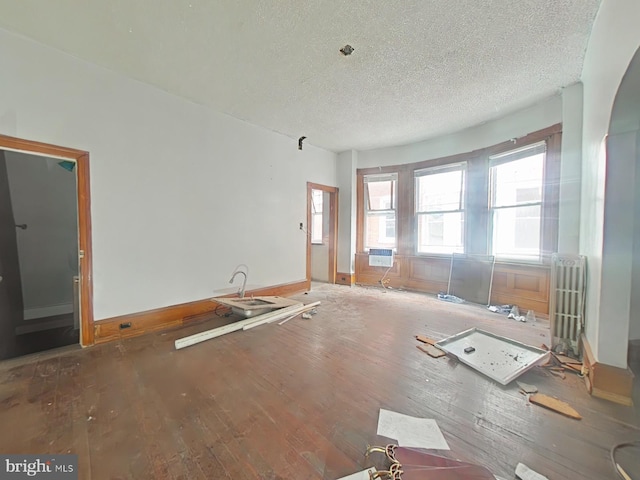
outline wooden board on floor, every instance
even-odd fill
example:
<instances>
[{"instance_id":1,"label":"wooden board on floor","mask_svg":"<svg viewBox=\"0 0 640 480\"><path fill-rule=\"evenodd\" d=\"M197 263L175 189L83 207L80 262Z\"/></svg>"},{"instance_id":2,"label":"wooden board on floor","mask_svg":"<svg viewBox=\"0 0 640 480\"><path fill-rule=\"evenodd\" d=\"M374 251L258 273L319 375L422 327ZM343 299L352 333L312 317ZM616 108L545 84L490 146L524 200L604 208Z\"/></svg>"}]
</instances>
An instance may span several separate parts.
<instances>
[{"instance_id":1,"label":"wooden board on floor","mask_svg":"<svg viewBox=\"0 0 640 480\"><path fill-rule=\"evenodd\" d=\"M544 394L537 393L529 396L529 401L535 404L557 412L568 417L579 420L583 418L575 409L565 402L562 401Z\"/></svg>"},{"instance_id":2,"label":"wooden board on floor","mask_svg":"<svg viewBox=\"0 0 640 480\"><path fill-rule=\"evenodd\" d=\"M431 345L435 345L436 342L437 344L437 340L432 339L428 337L420 335L416 335L415 338L419 341L423 343Z\"/></svg>"},{"instance_id":3,"label":"wooden board on floor","mask_svg":"<svg viewBox=\"0 0 640 480\"><path fill-rule=\"evenodd\" d=\"M426 353L430 356L434 358L439 358L446 355L446 353L436 347L429 344L420 344L416 347Z\"/></svg>"}]
</instances>

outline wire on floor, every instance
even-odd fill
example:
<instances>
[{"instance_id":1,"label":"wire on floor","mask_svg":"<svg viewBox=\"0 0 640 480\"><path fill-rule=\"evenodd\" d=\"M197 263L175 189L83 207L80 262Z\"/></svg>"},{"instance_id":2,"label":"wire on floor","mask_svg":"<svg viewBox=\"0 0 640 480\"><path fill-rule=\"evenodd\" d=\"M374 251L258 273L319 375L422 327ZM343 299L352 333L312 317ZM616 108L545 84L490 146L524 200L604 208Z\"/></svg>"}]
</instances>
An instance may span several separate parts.
<instances>
[{"instance_id":1,"label":"wire on floor","mask_svg":"<svg viewBox=\"0 0 640 480\"><path fill-rule=\"evenodd\" d=\"M386 277L392 267L391 265L385 272L383 276L380 281L380 283L385 291L388 287L385 284L386 281L387 283L391 280L385 280Z\"/></svg>"},{"instance_id":2,"label":"wire on floor","mask_svg":"<svg viewBox=\"0 0 640 480\"><path fill-rule=\"evenodd\" d=\"M628 447L640 446L640 441L633 441L629 442L625 442L617 444L612 447L610 451L610 458L614 469L620 478L624 480L630 480L631 478L621 466L617 462L615 458L615 454L617 450L621 448Z\"/></svg>"}]
</instances>

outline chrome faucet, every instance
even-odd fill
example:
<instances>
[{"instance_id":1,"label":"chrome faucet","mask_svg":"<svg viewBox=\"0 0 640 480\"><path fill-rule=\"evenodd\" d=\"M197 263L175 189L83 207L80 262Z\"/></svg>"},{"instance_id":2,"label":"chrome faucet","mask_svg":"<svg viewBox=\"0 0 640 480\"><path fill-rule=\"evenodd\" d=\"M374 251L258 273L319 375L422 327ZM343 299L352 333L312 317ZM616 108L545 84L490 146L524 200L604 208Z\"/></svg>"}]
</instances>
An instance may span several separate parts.
<instances>
[{"instance_id":1,"label":"chrome faucet","mask_svg":"<svg viewBox=\"0 0 640 480\"><path fill-rule=\"evenodd\" d=\"M238 290L238 294L240 298L244 298L247 279L248 268L246 265L242 264L236 267L229 282L231 285L234 281L235 277L239 274L245 275L244 276L243 283L241 288ZM241 265L245 267L247 271L240 270Z\"/></svg>"}]
</instances>

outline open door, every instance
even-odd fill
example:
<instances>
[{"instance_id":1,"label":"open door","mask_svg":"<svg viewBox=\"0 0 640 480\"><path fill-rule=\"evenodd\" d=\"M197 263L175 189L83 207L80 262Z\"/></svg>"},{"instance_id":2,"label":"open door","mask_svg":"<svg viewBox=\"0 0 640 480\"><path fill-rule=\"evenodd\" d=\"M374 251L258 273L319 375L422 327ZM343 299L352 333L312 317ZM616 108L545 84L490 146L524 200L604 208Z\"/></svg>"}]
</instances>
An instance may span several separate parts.
<instances>
[{"instance_id":1,"label":"open door","mask_svg":"<svg viewBox=\"0 0 640 480\"><path fill-rule=\"evenodd\" d=\"M29 140L21 139L0 134L0 149L48 157L75 162L75 170L77 181L79 267L78 290L79 303L80 345L85 346L94 345L93 294L90 184L89 152ZM11 204L6 202L0 191L0 252L0 276L10 278L8 274L1 271L10 272L15 271L20 285L19 266L6 265L5 255L3 251L10 242L10 237L9 233L3 233L2 224L12 223L12 232L14 240L14 247L17 251L15 239L15 226ZM15 292L16 287L12 285L13 279L3 287L6 278L0 284L0 320L4 318L5 312L9 312L9 308L15 309L23 315L23 305L12 304L18 300L22 303L21 284L19 297ZM0 335L10 334L0 321ZM7 358L2 356L2 341L0 338L0 358ZM4 169L0 167L0 177L3 170L6 175L6 167L3 162ZM9 303L4 297L9 294ZM11 335L15 336L13 325ZM3 219L6 214L9 220ZM10 209L5 213L6 208Z\"/></svg>"},{"instance_id":2,"label":"open door","mask_svg":"<svg viewBox=\"0 0 640 480\"><path fill-rule=\"evenodd\" d=\"M23 321L23 303L16 234L16 225L14 219L11 201L6 163L4 152L0 151L0 360L14 356L15 350L15 327Z\"/></svg>"},{"instance_id":3,"label":"open door","mask_svg":"<svg viewBox=\"0 0 640 480\"><path fill-rule=\"evenodd\" d=\"M327 275L321 277L329 283L334 284L336 280L337 270L337 222L338 188L307 182L307 258L306 277L309 282L312 278L312 258L314 249L324 251L321 262L327 264ZM322 234L315 238L314 224L321 225ZM318 223L318 215L320 214Z\"/></svg>"}]
</instances>

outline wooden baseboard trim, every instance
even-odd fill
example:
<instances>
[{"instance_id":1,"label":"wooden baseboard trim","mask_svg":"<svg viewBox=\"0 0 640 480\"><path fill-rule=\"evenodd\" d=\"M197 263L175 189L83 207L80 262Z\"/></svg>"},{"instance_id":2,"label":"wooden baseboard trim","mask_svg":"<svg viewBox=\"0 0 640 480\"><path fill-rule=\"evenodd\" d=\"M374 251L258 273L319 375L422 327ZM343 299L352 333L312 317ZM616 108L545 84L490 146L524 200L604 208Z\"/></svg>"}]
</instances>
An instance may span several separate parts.
<instances>
[{"instance_id":1,"label":"wooden baseboard trim","mask_svg":"<svg viewBox=\"0 0 640 480\"><path fill-rule=\"evenodd\" d=\"M129 338L152 332L178 327L205 314L212 313L219 304L209 299L195 301L137 313L120 316L94 322L95 343L99 344L125 338ZM307 279L293 282L247 291L246 295L263 296L286 296L310 290L310 283ZM225 297L235 296L231 294Z\"/></svg>"},{"instance_id":2,"label":"wooden baseboard trim","mask_svg":"<svg viewBox=\"0 0 640 480\"><path fill-rule=\"evenodd\" d=\"M583 371L585 380L585 384L590 394L596 397L629 406L633 405L632 397L634 376L633 372L627 367L626 369L600 363L596 360L586 336L582 333L581 338L581 345L583 353Z\"/></svg>"},{"instance_id":3,"label":"wooden baseboard trim","mask_svg":"<svg viewBox=\"0 0 640 480\"><path fill-rule=\"evenodd\" d=\"M336 275L336 284L351 286L354 285L355 281L355 274L349 273L337 272Z\"/></svg>"}]
</instances>

